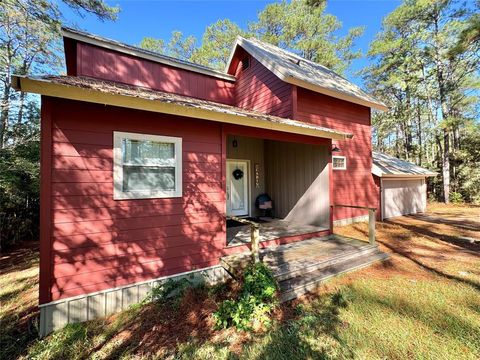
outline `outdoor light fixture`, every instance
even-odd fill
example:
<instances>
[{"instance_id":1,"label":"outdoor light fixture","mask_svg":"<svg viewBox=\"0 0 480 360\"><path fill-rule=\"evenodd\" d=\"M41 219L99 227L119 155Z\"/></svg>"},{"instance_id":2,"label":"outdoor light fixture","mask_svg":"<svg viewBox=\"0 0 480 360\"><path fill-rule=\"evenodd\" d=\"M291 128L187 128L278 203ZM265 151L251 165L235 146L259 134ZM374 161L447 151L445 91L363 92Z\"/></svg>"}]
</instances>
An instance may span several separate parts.
<instances>
[{"instance_id":1,"label":"outdoor light fixture","mask_svg":"<svg viewBox=\"0 0 480 360\"><path fill-rule=\"evenodd\" d=\"M233 148L237 148L238 147L238 143L236 139L234 139L232 143Z\"/></svg>"},{"instance_id":2,"label":"outdoor light fixture","mask_svg":"<svg viewBox=\"0 0 480 360\"><path fill-rule=\"evenodd\" d=\"M332 150L332 152L340 152L341 150L342 149L338 148L336 144L334 144Z\"/></svg>"}]
</instances>

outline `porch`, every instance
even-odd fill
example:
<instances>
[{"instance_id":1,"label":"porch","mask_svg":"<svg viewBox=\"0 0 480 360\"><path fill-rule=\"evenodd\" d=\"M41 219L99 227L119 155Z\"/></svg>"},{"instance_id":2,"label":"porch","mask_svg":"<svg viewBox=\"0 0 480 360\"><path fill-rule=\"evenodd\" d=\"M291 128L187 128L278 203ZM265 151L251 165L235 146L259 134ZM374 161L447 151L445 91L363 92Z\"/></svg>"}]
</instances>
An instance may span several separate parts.
<instances>
[{"instance_id":1,"label":"porch","mask_svg":"<svg viewBox=\"0 0 480 360\"><path fill-rule=\"evenodd\" d=\"M225 135L226 146L225 171L226 211L227 216L226 247L240 246L250 243L250 223L241 223L243 218L258 224L258 241L272 244L271 240L282 239L282 243L319 236L327 235L329 230L330 200L329 157L331 144L330 139L316 138L302 139L279 133L274 136L265 136L261 133L244 132L237 128Z\"/></svg>"},{"instance_id":2,"label":"porch","mask_svg":"<svg viewBox=\"0 0 480 360\"><path fill-rule=\"evenodd\" d=\"M271 268L280 285L280 300L287 301L312 290L331 277L387 259L387 255L378 250L375 240L375 208L332 203L333 185L330 178L331 141L326 139L304 139L300 142L290 138L264 138L232 131L225 136L226 144L225 170L227 229L226 234L227 256L221 257L221 264L233 277L238 276L249 262L262 261ZM369 243L333 234L333 211L335 207L355 208L369 216ZM267 212L263 204L271 205ZM231 249L238 246L243 248Z\"/></svg>"},{"instance_id":3,"label":"porch","mask_svg":"<svg viewBox=\"0 0 480 360\"><path fill-rule=\"evenodd\" d=\"M254 221L242 218L230 217L228 221L235 221L242 224L241 237L235 241L250 244L250 251L225 256L220 259L222 265L234 278L239 276L244 268L248 263L261 261L270 267L279 284L281 301L288 301L315 289L322 283L332 277L368 266L375 262L387 260L389 256L378 249L375 237L375 208L359 206L337 204L330 207L330 215L335 207L341 207L354 208L368 211L369 224L369 242L334 234L333 221L330 222L330 229L324 230L329 234L324 236L314 236L316 230L321 232L320 227L300 225L283 220L267 222L267 225ZM268 238L275 236L285 239L286 232L298 236L305 236L304 240L275 246L260 246L261 241L276 240Z\"/></svg>"},{"instance_id":4,"label":"porch","mask_svg":"<svg viewBox=\"0 0 480 360\"><path fill-rule=\"evenodd\" d=\"M389 256L378 249L377 245L355 239L337 235L321 236L293 243L260 249L258 253L259 259L271 268L279 284L281 301L288 301L313 290L327 280L335 276L369 266L373 263L386 260ZM252 252L243 253L226 256L220 259L222 266L234 277L238 276L243 268L251 261Z\"/></svg>"},{"instance_id":5,"label":"porch","mask_svg":"<svg viewBox=\"0 0 480 360\"><path fill-rule=\"evenodd\" d=\"M289 238L289 239L296 238L298 239L312 237L328 232L329 228L321 226L305 224L289 221L282 219L277 219L265 217L258 217L250 220L258 224L259 235L258 239L259 243L273 240ZM251 243L251 229L250 224L234 218L229 218L227 221L227 246L230 247L238 246Z\"/></svg>"}]
</instances>

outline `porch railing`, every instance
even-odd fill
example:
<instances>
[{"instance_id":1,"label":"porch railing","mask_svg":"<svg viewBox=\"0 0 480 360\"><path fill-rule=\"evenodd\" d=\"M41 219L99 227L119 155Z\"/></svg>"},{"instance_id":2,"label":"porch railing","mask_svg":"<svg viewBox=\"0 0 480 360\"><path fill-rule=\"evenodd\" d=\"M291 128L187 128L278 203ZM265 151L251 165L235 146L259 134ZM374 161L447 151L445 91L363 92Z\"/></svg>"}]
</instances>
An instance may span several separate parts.
<instances>
[{"instance_id":1,"label":"porch railing","mask_svg":"<svg viewBox=\"0 0 480 360\"><path fill-rule=\"evenodd\" d=\"M369 214L369 227L368 225L369 231L369 243L372 245L376 245L375 232L376 212L377 208L370 207L350 205L338 204L333 204L335 205L331 205L331 209L330 216L331 217L330 222L331 231L333 234L333 209L342 207L349 208L368 210Z\"/></svg>"},{"instance_id":2,"label":"porch railing","mask_svg":"<svg viewBox=\"0 0 480 360\"><path fill-rule=\"evenodd\" d=\"M250 226L251 236L251 254L253 262L255 263L259 262L259 230L260 226L259 224L252 221L234 216L228 216L227 219L230 219Z\"/></svg>"}]
</instances>

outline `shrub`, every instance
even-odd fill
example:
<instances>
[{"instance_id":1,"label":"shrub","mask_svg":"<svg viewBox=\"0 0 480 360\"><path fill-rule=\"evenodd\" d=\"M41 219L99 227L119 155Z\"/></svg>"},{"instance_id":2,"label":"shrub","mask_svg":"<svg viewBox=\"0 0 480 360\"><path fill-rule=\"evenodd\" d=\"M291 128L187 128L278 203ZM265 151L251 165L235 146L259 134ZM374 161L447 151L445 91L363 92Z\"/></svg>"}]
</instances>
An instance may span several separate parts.
<instances>
[{"instance_id":1,"label":"shrub","mask_svg":"<svg viewBox=\"0 0 480 360\"><path fill-rule=\"evenodd\" d=\"M180 299L188 288L194 287L194 284L186 278L181 278L183 279L175 280L169 279L162 283L153 287L150 293L150 296L145 299L146 302L150 301L162 303L168 300L172 300L175 301Z\"/></svg>"},{"instance_id":2,"label":"shrub","mask_svg":"<svg viewBox=\"0 0 480 360\"><path fill-rule=\"evenodd\" d=\"M262 263L257 263L248 265L243 272L241 289L239 295L236 299L231 299L223 301L214 315L216 322L218 328L227 328L233 326L239 329L246 330L250 330L270 325L270 315L272 311L278 303L277 294L278 285L270 269Z\"/></svg>"},{"instance_id":3,"label":"shrub","mask_svg":"<svg viewBox=\"0 0 480 360\"><path fill-rule=\"evenodd\" d=\"M461 193L457 192L451 192L450 195L450 201L453 203L463 203L464 201L464 199Z\"/></svg>"}]
</instances>

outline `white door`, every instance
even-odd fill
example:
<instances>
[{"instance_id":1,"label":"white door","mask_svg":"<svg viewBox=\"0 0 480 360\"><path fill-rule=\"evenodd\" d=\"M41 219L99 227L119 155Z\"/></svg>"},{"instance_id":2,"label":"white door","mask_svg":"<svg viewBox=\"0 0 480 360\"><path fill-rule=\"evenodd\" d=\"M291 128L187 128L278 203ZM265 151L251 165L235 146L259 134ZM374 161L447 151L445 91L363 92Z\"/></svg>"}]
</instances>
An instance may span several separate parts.
<instances>
[{"instance_id":1,"label":"white door","mask_svg":"<svg viewBox=\"0 0 480 360\"><path fill-rule=\"evenodd\" d=\"M227 206L227 215L234 216L247 216L249 213L249 196L248 192L249 186L248 179L249 181L249 162L244 160L227 160L226 176ZM236 171L237 178L233 175Z\"/></svg>"},{"instance_id":2,"label":"white door","mask_svg":"<svg viewBox=\"0 0 480 360\"><path fill-rule=\"evenodd\" d=\"M424 179L393 179L389 180L383 179L383 218L388 218L422 212L426 211L426 183Z\"/></svg>"}]
</instances>

